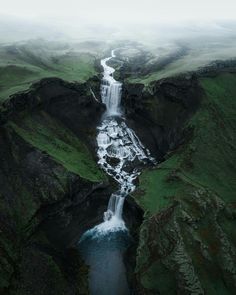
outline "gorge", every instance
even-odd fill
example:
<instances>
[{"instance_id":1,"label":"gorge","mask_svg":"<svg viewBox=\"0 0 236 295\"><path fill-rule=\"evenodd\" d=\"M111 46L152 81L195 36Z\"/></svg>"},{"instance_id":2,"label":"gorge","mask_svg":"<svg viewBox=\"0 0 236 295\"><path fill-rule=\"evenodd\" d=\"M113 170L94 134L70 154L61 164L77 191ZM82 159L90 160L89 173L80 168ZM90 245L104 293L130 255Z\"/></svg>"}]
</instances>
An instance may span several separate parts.
<instances>
[{"instance_id":1,"label":"gorge","mask_svg":"<svg viewBox=\"0 0 236 295\"><path fill-rule=\"evenodd\" d=\"M98 294L105 295L114 294L121 295L130 293L126 278L126 272L123 260L123 253L129 245L129 232L122 217L125 198L134 191L135 187L134 181L140 173L138 167L140 163L144 163L148 161L154 163L154 159L150 157L150 152L144 147L133 130L126 125L121 108L121 98L122 84L114 79L113 74L115 70L111 67L107 65L108 61L116 57L113 49L110 57L104 59L100 62L104 69L101 87L101 95L102 101L106 106L106 111L103 115L102 121L98 129L97 141L98 149L97 153L98 157L98 163L104 171L118 182L119 186L117 191L112 194L109 200L107 209L104 213L104 221L98 225L84 233L80 240L79 245L82 255L89 266L90 293L94 295Z\"/></svg>"},{"instance_id":2,"label":"gorge","mask_svg":"<svg viewBox=\"0 0 236 295\"><path fill-rule=\"evenodd\" d=\"M134 59L123 57L127 49L114 51L107 60L107 50L96 60L91 75L82 82L66 81L54 75L38 80L25 90L6 97L3 90L0 112L0 204L1 208L0 257L0 293L10 295L65 295L89 294L90 290L96 294L96 288L105 292L143 295L156 294L221 294L234 294L235 282L235 236L233 231L235 223L235 168L232 164L235 154L235 121L234 116L236 75L234 62L220 62L198 71L157 79L154 72L150 79L138 71L140 61L145 73L155 69L155 64L148 63L149 52L144 53L144 58L136 58L137 50L132 52ZM4 48L4 53L19 59L27 53L20 46ZM123 66L114 66L116 59L123 59ZM35 64L35 58L31 53L27 60ZM77 65L84 74L84 62ZM6 65L9 73L15 69ZM158 166L154 165L153 156L158 162Z\"/></svg>"}]
</instances>

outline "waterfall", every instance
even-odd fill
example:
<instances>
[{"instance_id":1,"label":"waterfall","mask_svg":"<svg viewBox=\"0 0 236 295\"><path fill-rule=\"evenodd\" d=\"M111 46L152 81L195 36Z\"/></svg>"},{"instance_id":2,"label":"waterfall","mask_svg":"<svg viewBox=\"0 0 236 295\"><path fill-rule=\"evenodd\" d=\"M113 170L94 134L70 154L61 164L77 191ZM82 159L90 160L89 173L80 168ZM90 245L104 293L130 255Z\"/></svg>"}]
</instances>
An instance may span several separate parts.
<instances>
[{"instance_id":1,"label":"waterfall","mask_svg":"<svg viewBox=\"0 0 236 295\"><path fill-rule=\"evenodd\" d=\"M115 50L112 50L111 57L106 58L101 61L101 64L104 70L102 82L101 87L101 94L102 102L106 105L107 109L107 115L112 116L118 116L121 114L120 111L121 93L122 89L122 84L114 79L113 75L115 71L113 68L107 65L107 62L113 58L116 57L114 51Z\"/></svg>"},{"instance_id":2,"label":"waterfall","mask_svg":"<svg viewBox=\"0 0 236 295\"><path fill-rule=\"evenodd\" d=\"M140 164L150 161L154 161L149 152L143 145L133 130L128 127L121 113L121 102L122 84L114 79L113 75L115 71L112 67L108 66L107 62L116 57L113 49L110 57L100 60L104 70L101 86L101 97L102 101L106 106L106 111L101 123L98 127L97 142L97 149L98 163L102 169L118 183L118 190L111 195L109 200L108 205L103 217L103 222L97 225L83 234L79 242L80 249L86 262L90 267L89 275L90 287L90 291L92 295L108 295L112 294L117 295L125 295L130 293L127 281L125 275L125 266L123 262L123 254L128 244L129 234L122 216L125 199L135 188L134 181L140 173L136 167Z\"/></svg>"},{"instance_id":3,"label":"waterfall","mask_svg":"<svg viewBox=\"0 0 236 295\"><path fill-rule=\"evenodd\" d=\"M102 101L106 106L106 115L100 126L98 128L97 142L98 148L97 154L99 159L98 163L106 173L113 177L119 184L119 190L111 195L108 205L107 210L104 214L104 222L94 228L97 232L105 234L110 231L123 230L127 230L122 217L123 208L125 197L135 189L134 181L139 174L139 173L134 166L134 161L145 162L152 159L149 152L142 144L133 130L129 128L121 117L121 110L120 106L121 100L122 84L114 79L113 75L115 71L112 67L108 66L107 62L116 57L114 49L112 51L110 57L100 60L104 70L101 88L101 95Z\"/></svg>"},{"instance_id":4,"label":"waterfall","mask_svg":"<svg viewBox=\"0 0 236 295\"><path fill-rule=\"evenodd\" d=\"M114 178L119 185L118 191L112 194L108 203L107 211L104 214L104 222L87 231L87 234L93 234L94 237L116 231L127 230L122 215L125 198L128 194L134 191L135 187L134 181L140 173L135 167L139 161L139 163L144 163L148 161L154 161L149 152L143 145L133 130L128 127L122 117L120 105L121 104L122 84L114 79L113 75L115 71L114 68L107 65L108 61L116 57L115 50L112 50L110 57L101 60L101 64L103 68L103 76L101 86L101 95L102 101L106 106L106 111L105 116L98 128L97 143L98 148L97 152L98 158L98 163L103 170L109 175Z\"/></svg>"}]
</instances>

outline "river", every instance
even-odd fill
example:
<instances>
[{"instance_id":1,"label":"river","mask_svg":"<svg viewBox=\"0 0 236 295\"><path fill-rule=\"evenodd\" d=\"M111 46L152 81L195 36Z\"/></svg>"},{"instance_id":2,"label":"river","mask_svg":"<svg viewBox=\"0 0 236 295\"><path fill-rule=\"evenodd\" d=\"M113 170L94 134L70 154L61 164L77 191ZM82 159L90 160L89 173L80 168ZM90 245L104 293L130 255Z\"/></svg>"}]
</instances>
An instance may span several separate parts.
<instances>
[{"instance_id":1,"label":"river","mask_svg":"<svg viewBox=\"0 0 236 295\"><path fill-rule=\"evenodd\" d=\"M112 50L111 56L101 60L101 64L104 70L101 86L101 97L102 101L106 106L106 111L101 119L101 123L98 127L97 142L97 149L98 163L103 170L109 175L115 179L118 184L118 190L111 195L108 204L107 209L104 213L104 221L100 224L85 232L79 242L79 248L84 259L89 266L89 287L91 295L123 295L130 294L123 257L124 252L130 244L130 240L129 231L124 221L122 216L125 199L135 188L134 181L140 173L138 166L154 160L150 155L150 152L143 145L133 130L128 127L124 118L121 107L122 83L115 80L114 75L115 69L107 65L110 60L116 58L115 50Z\"/></svg>"}]
</instances>

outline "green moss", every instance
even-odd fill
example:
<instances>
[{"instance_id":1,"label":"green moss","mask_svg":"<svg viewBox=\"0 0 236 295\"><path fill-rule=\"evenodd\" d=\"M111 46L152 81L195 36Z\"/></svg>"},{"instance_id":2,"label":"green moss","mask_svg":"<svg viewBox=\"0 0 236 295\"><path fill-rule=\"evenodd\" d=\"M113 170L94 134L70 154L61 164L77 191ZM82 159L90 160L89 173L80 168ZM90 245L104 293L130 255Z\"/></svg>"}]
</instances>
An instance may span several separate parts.
<instances>
[{"instance_id":1,"label":"green moss","mask_svg":"<svg viewBox=\"0 0 236 295\"><path fill-rule=\"evenodd\" d=\"M59 295L65 295L68 291L67 283L63 274L57 264L51 256L41 251L29 248L28 253L24 253L24 258L19 267L21 271L21 283L15 282L16 285L10 290L9 294L13 295L38 294L55 294L54 292ZM34 287L36 283L39 288ZM34 266L37 265L37 268Z\"/></svg>"},{"instance_id":2,"label":"green moss","mask_svg":"<svg viewBox=\"0 0 236 295\"><path fill-rule=\"evenodd\" d=\"M224 74L214 78L205 78L201 79L201 85L205 91L205 95L200 109L187 125L194 128L194 135L192 141L186 146L181 148L172 155L163 163L157 169L144 172L140 178L140 190L144 190L145 194L139 201L145 209L155 212L167 204L170 196L177 196L184 190L187 182L192 183L201 187L206 187L216 192L224 198L224 200L233 201L236 188L235 176L236 170L233 164L236 159L235 151L236 141L235 135L236 129L236 119L234 115L234 111L236 106L236 74Z\"/></svg>"},{"instance_id":3,"label":"green moss","mask_svg":"<svg viewBox=\"0 0 236 295\"><path fill-rule=\"evenodd\" d=\"M200 81L205 93L201 108L192 119L189 124L195 128L195 134L192 142L184 152L182 158L182 167L187 175L195 181L200 183L216 192L226 201L235 201L234 194L236 187L235 176L236 170L233 164L236 160L235 145L236 147L236 119L235 115L236 99L236 74L223 74L213 78L204 78ZM193 169L186 169L186 161L191 161Z\"/></svg>"},{"instance_id":4,"label":"green moss","mask_svg":"<svg viewBox=\"0 0 236 295\"><path fill-rule=\"evenodd\" d=\"M106 179L103 172L98 167L85 145L69 130L67 128L44 113L40 113L40 115L30 116L29 114L17 122L9 122L8 125L15 130L15 132L19 135L26 141L35 147L51 156L56 161L62 165L69 171L79 175L84 178L94 182L102 181Z\"/></svg>"},{"instance_id":5,"label":"green moss","mask_svg":"<svg viewBox=\"0 0 236 295\"><path fill-rule=\"evenodd\" d=\"M201 78L200 83L205 93L200 108L186 126L193 128L194 132L192 139L186 144L167 156L165 161L156 168L144 171L140 177L140 185L134 196L145 212L145 221L142 226L140 238L136 270L143 287L153 292L167 292L166 286L171 287L167 294L172 294L172 290L179 289L184 294L185 287L193 291L199 290L203 287L209 294L232 294L235 267L234 258L236 237L234 233L235 221L234 213L236 184L235 180L236 170L234 164L236 160L235 148L236 144L236 119L235 115L236 103L236 74L225 73L212 78ZM171 214L166 212L175 204L176 208ZM177 251L179 243L183 244L182 253ZM182 267L181 258L189 262ZM185 266L190 269L186 273L181 271ZM187 274L192 272L196 274L192 277L187 278ZM171 243L173 248L167 255L168 248ZM183 285L177 285L183 280ZM170 282L170 278L176 278Z\"/></svg>"},{"instance_id":6,"label":"green moss","mask_svg":"<svg viewBox=\"0 0 236 295\"><path fill-rule=\"evenodd\" d=\"M0 47L0 100L4 101L11 95L17 92L27 90L32 83L44 78L53 77L57 77L65 80L83 82L87 80L91 77L97 74L94 64L95 62L95 57L88 53L76 53L78 52L62 54L56 57L50 56L51 53L44 48L39 53L37 48L30 48L29 44L29 48L19 47L14 54L7 51L4 47ZM39 43L38 47L40 47Z\"/></svg>"},{"instance_id":7,"label":"green moss","mask_svg":"<svg viewBox=\"0 0 236 295\"><path fill-rule=\"evenodd\" d=\"M150 267L148 270L141 279L142 279L142 285L147 286L148 286L148 290L152 290L155 295L155 290L159 289L160 294L165 294L172 295L176 294L176 291L174 287L174 279L165 268L161 267L160 263L154 262ZM152 279L156 277L157 278L158 276L158 280L154 280Z\"/></svg>"},{"instance_id":8,"label":"green moss","mask_svg":"<svg viewBox=\"0 0 236 295\"><path fill-rule=\"evenodd\" d=\"M55 65L55 70L54 75L57 77L70 81L79 81L83 82L87 80L91 77L97 74L97 72L94 67L95 57L89 54L84 53L79 55L74 54L70 54L62 56L58 61L58 64Z\"/></svg>"}]
</instances>

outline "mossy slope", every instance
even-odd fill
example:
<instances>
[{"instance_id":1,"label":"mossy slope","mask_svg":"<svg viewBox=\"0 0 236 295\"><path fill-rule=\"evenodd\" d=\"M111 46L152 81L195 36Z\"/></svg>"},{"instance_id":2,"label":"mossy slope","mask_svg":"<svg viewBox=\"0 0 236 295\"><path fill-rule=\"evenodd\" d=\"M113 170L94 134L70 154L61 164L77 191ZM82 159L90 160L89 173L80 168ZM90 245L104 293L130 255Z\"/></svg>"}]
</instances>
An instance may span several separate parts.
<instances>
[{"instance_id":1,"label":"mossy slope","mask_svg":"<svg viewBox=\"0 0 236 295\"><path fill-rule=\"evenodd\" d=\"M8 125L20 136L27 142L36 148L46 153L59 163L66 169L71 172L77 174L81 177L96 182L105 180L104 173L100 170L98 168L96 163L89 152L86 146L67 128L44 112L32 114L26 116L15 122L9 122Z\"/></svg>"},{"instance_id":2,"label":"mossy slope","mask_svg":"<svg viewBox=\"0 0 236 295\"><path fill-rule=\"evenodd\" d=\"M4 125L0 127L0 188L0 207L1 211L0 222L1 227L0 236L0 294L21 295L30 294L34 295L47 294L87 294L87 269L79 256L77 251L72 248L64 249L64 245L54 245L47 237L41 227L45 219L50 218L50 214L56 214L64 216L64 224L70 223L70 214L66 215L67 209L74 205L73 197L76 196L77 203L85 201L86 195L92 192L95 187L107 180L104 174L98 167L93 157L84 143L68 128L45 112L36 110L33 112L25 111L16 115Z\"/></svg>"},{"instance_id":3,"label":"mossy slope","mask_svg":"<svg viewBox=\"0 0 236 295\"><path fill-rule=\"evenodd\" d=\"M0 153L1 164L0 171L0 182L1 190L0 197L1 219L0 246L0 294L7 294L16 295L35 294L69 294L72 284L79 294L86 294L86 271L79 257L71 257L69 253L64 253L55 248L47 239L44 234L40 229L40 225L47 216L42 214L42 209L54 204L61 203L62 205L65 197L68 193L68 187L73 185L73 183L76 179L75 175L54 161L47 155L36 149L21 138L9 125L5 129L1 128L1 133L0 140L1 144ZM67 269L63 263L64 259L67 261L74 260L74 271ZM73 275L80 275L78 279L73 279L68 284L68 276ZM80 181L81 185L89 184L89 180ZM48 293L44 293L46 289Z\"/></svg>"},{"instance_id":4,"label":"mossy slope","mask_svg":"<svg viewBox=\"0 0 236 295\"><path fill-rule=\"evenodd\" d=\"M235 117L236 99L236 74L221 74L215 77L201 78L200 83L205 93L199 110L189 122L186 127L194 129L192 139L168 155L165 161L155 169L146 171L141 175L139 189L135 196L136 200L146 212L146 219L142 226L136 267L137 280L141 282L139 294L233 294L236 286L235 276L236 266L236 238L234 229L236 221L235 202L235 194L236 184L235 180L236 170L234 165L236 158L235 148L236 144L236 121Z\"/></svg>"},{"instance_id":5,"label":"mossy slope","mask_svg":"<svg viewBox=\"0 0 236 295\"><path fill-rule=\"evenodd\" d=\"M63 44L60 44L56 47L49 42L43 42L41 39L41 42L34 41L23 44L16 44L5 46L0 46L0 100L4 101L11 95L19 91L27 90L31 84L43 78L56 77L70 81L84 82L98 73L95 68L95 56L87 52L79 52L75 50L69 50L69 48L62 48Z\"/></svg>"}]
</instances>

